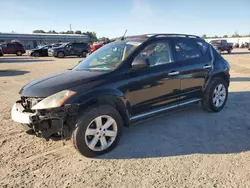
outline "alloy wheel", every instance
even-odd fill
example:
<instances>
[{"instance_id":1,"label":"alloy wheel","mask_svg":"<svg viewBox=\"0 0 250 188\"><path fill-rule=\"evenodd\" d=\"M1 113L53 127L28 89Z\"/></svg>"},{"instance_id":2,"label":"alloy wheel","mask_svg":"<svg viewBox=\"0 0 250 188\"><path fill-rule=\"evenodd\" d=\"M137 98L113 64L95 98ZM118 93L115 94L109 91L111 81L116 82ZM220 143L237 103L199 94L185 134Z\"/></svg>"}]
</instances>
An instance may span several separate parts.
<instances>
[{"instance_id":1,"label":"alloy wheel","mask_svg":"<svg viewBox=\"0 0 250 188\"><path fill-rule=\"evenodd\" d=\"M110 147L115 140L117 135L118 129L118 127L116 121L110 116L106 115L102 115L95 118L88 126L85 132L85 141L87 145L89 148L90 149L94 151L102 151Z\"/></svg>"},{"instance_id":2,"label":"alloy wheel","mask_svg":"<svg viewBox=\"0 0 250 188\"><path fill-rule=\"evenodd\" d=\"M213 94L213 104L216 105L214 106L218 108L220 107L224 104L226 97L226 89L224 85L222 84L220 84L216 86L214 91Z\"/></svg>"}]
</instances>

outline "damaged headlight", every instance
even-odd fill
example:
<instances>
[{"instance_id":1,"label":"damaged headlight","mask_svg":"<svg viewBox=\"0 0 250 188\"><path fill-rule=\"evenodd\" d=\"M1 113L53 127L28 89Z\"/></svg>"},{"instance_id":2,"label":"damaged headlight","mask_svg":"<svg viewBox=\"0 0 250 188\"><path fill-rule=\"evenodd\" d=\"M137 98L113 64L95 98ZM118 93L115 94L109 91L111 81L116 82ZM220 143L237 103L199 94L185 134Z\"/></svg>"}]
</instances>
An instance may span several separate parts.
<instances>
[{"instance_id":1,"label":"damaged headlight","mask_svg":"<svg viewBox=\"0 0 250 188\"><path fill-rule=\"evenodd\" d=\"M34 106L33 105L32 110L37 110L53 108L59 107L63 105L66 101L67 100L71 97L76 94L76 92L68 90L63 90L63 91L56 93L44 99L38 103Z\"/></svg>"}]
</instances>

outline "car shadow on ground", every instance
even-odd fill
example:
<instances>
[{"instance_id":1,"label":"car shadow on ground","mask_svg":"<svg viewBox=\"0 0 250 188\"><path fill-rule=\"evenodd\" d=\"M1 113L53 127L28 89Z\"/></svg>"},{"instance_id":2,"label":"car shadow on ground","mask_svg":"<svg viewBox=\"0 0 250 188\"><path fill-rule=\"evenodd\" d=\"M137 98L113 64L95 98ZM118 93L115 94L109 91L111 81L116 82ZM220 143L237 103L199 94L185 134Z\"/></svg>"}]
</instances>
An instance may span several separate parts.
<instances>
[{"instance_id":1,"label":"car shadow on ground","mask_svg":"<svg viewBox=\"0 0 250 188\"><path fill-rule=\"evenodd\" d=\"M232 82L236 82L249 81L250 83L250 77L231 77L230 80Z\"/></svg>"},{"instance_id":2,"label":"car shadow on ground","mask_svg":"<svg viewBox=\"0 0 250 188\"><path fill-rule=\"evenodd\" d=\"M97 157L100 159L122 159L145 158L167 157L174 156L194 154L217 154L238 153L250 150L250 118L249 114L250 110L250 92L233 92L229 94L228 103L222 111L218 113L210 113L203 110L197 105L191 105L183 109L163 114L159 116L134 124L129 128L125 128L118 146L112 151L104 155Z\"/></svg>"},{"instance_id":3,"label":"car shadow on ground","mask_svg":"<svg viewBox=\"0 0 250 188\"><path fill-rule=\"evenodd\" d=\"M49 59L45 59L29 58L0 58L0 63L29 63L42 62L46 62L53 61L55 60Z\"/></svg>"},{"instance_id":4,"label":"car shadow on ground","mask_svg":"<svg viewBox=\"0 0 250 188\"><path fill-rule=\"evenodd\" d=\"M0 70L0 77L14 76L23 75L29 73L29 71L15 70Z\"/></svg>"}]
</instances>

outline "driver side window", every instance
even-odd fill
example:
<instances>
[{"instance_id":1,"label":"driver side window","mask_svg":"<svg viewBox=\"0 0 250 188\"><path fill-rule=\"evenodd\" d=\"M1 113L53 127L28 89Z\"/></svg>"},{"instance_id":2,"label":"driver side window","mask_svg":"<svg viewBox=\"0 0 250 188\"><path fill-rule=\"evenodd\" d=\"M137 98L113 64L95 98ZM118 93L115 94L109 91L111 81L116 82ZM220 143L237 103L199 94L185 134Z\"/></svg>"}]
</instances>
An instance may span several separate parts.
<instances>
[{"instance_id":1,"label":"driver side window","mask_svg":"<svg viewBox=\"0 0 250 188\"><path fill-rule=\"evenodd\" d=\"M173 62L173 57L170 42L168 41L157 41L159 42L152 43L147 46L138 54L136 58L141 58L146 59L150 67L156 66L159 65L171 63Z\"/></svg>"}]
</instances>

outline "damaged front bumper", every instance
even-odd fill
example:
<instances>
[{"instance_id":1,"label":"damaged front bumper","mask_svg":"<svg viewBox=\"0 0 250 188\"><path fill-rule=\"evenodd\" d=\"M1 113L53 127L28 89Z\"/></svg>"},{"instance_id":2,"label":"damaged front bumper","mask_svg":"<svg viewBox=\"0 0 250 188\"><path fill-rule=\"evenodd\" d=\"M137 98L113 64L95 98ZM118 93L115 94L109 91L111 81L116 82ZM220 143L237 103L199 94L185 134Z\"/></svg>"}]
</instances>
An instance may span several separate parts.
<instances>
[{"instance_id":1,"label":"damaged front bumper","mask_svg":"<svg viewBox=\"0 0 250 188\"><path fill-rule=\"evenodd\" d=\"M22 100L20 100L15 103L12 108L11 112L11 116L14 121L23 124L30 129L29 133L31 132L40 137L42 137L48 140L51 138L62 138L66 139L70 138L73 128L74 130L75 120L76 114L78 110L78 105L68 105L57 108L42 110L34 110L26 109L28 108L24 105Z\"/></svg>"}]
</instances>

